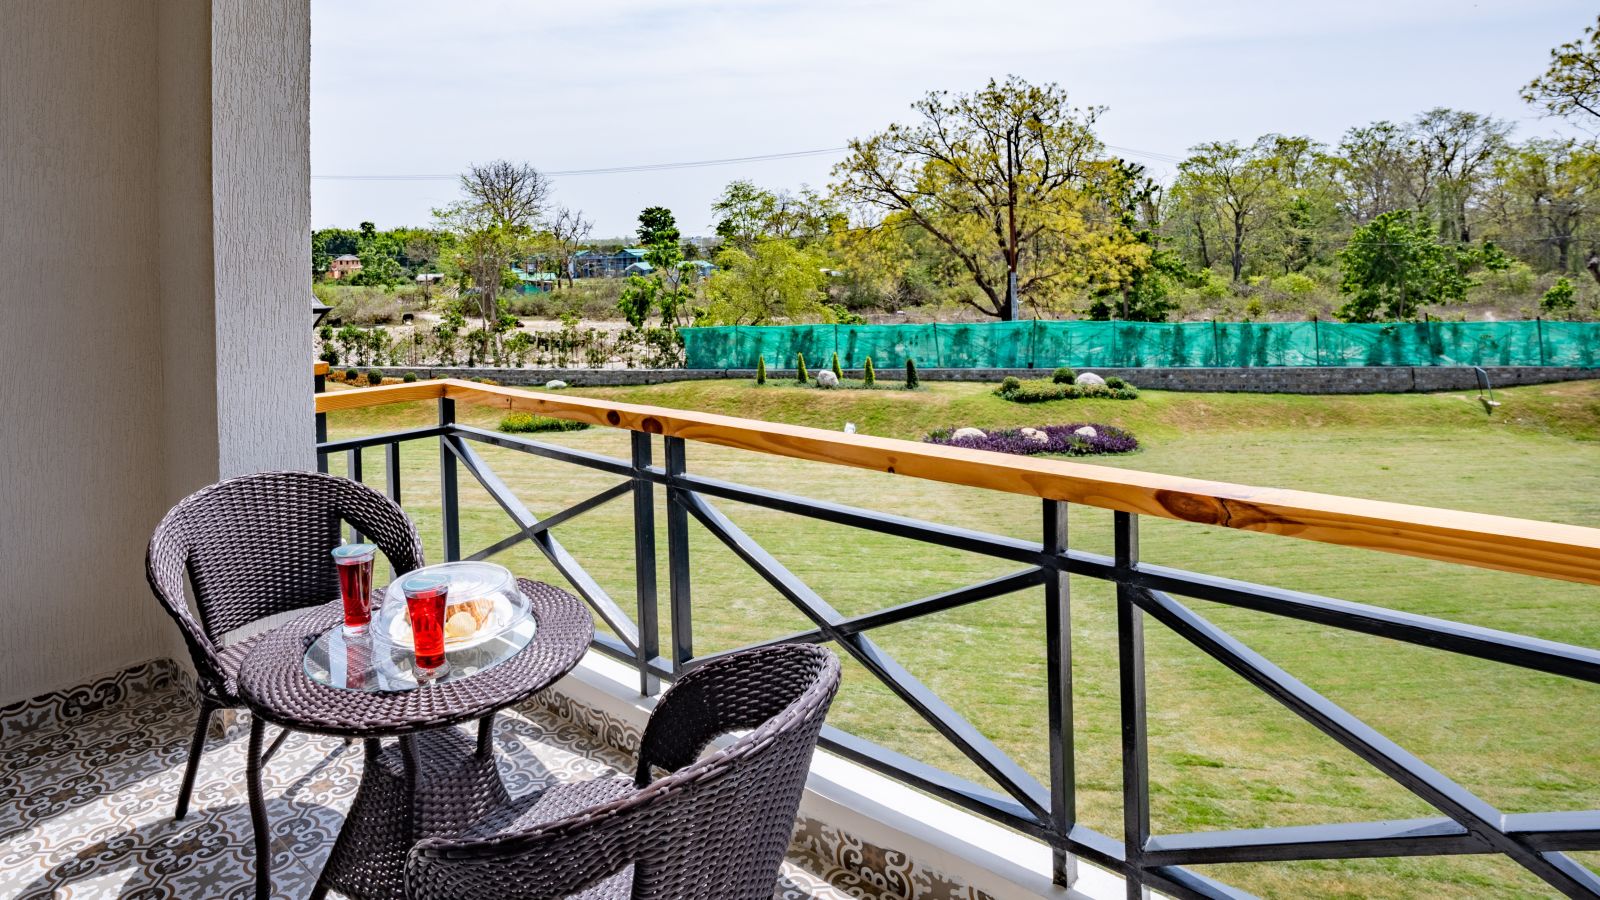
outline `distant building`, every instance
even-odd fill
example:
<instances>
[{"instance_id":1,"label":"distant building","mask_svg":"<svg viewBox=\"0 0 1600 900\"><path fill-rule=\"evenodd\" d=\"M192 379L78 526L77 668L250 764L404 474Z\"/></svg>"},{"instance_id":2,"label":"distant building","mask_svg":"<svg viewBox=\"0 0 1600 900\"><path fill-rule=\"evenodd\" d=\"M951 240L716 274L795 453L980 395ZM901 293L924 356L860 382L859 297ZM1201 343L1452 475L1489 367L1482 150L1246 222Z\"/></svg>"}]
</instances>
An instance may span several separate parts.
<instances>
[{"instance_id":1,"label":"distant building","mask_svg":"<svg viewBox=\"0 0 1600 900\"><path fill-rule=\"evenodd\" d=\"M623 277L630 266L643 263L644 257L647 252L647 248L623 248L612 252L587 250L578 252L573 259L573 270L575 277L581 278L604 277Z\"/></svg>"},{"instance_id":2,"label":"distant building","mask_svg":"<svg viewBox=\"0 0 1600 900\"><path fill-rule=\"evenodd\" d=\"M338 280L358 272L362 269L362 264L358 256L351 254L344 254L334 258L330 263L328 270L328 279Z\"/></svg>"},{"instance_id":3,"label":"distant building","mask_svg":"<svg viewBox=\"0 0 1600 900\"><path fill-rule=\"evenodd\" d=\"M650 274L655 268L644 259L649 249L637 247L620 249L612 252L602 251L582 251L574 255L570 264L570 271L575 278L605 277L610 278ZM686 260L684 264L692 269L696 278L704 278L716 267L706 259Z\"/></svg>"},{"instance_id":4,"label":"distant building","mask_svg":"<svg viewBox=\"0 0 1600 900\"><path fill-rule=\"evenodd\" d=\"M539 292L551 292L557 284L557 277L554 273L546 272L532 272L513 266L512 271L518 281L518 290L524 294Z\"/></svg>"},{"instance_id":5,"label":"distant building","mask_svg":"<svg viewBox=\"0 0 1600 900\"><path fill-rule=\"evenodd\" d=\"M425 285L430 285L442 282L447 277L442 273L423 273L415 276L415 282Z\"/></svg>"}]
</instances>

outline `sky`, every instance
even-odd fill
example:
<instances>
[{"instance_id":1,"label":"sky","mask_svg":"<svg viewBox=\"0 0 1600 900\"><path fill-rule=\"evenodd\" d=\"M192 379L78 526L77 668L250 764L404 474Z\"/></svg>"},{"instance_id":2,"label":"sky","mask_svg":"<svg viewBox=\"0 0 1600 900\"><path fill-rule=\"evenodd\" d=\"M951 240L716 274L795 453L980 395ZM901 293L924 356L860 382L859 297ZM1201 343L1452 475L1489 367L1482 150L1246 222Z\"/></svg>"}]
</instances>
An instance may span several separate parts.
<instances>
[{"instance_id":1,"label":"sky","mask_svg":"<svg viewBox=\"0 0 1600 900\"><path fill-rule=\"evenodd\" d=\"M312 206L314 227L428 225L432 210L459 196L454 175L472 163L504 158L556 173L554 202L584 211L599 238L631 234L644 206L672 208L686 236L712 233L711 204L730 180L745 178L769 188L825 187L847 141L911 118L908 105L931 89L970 92L1008 74L1065 87L1075 105L1105 107L1096 132L1113 151L1166 178L1189 146L1208 140L1250 141L1264 133L1304 134L1331 144L1349 127L1380 119L1403 120L1435 105L1473 110L1514 121L1519 137L1572 132L1572 127L1542 117L1518 98L1519 87L1544 70L1550 48L1576 38L1596 19L1594 4L1567 0L1210 0L1121 0L1088 4L1079 0L764 0L312 0ZM804 153L790 158L638 172L581 174L586 170Z\"/></svg>"}]
</instances>

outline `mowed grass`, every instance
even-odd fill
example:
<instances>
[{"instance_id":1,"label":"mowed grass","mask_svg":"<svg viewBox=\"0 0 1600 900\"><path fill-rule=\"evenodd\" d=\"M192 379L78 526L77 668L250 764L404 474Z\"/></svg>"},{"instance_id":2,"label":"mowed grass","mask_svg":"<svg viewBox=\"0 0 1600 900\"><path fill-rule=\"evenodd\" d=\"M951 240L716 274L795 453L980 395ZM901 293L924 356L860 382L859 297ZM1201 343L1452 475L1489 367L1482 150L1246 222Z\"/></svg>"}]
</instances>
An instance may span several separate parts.
<instances>
[{"instance_id":1,"label":"mowed grass","mask_svg":"<svg viewBox=\"0 0 1600 900\"><path fill-rule=\"evenodd\" d=\"M1001 401L984 385L936 384L920 390L835 391L736 382L704 382L632 388L572 389L582 395L716 412L914 439L937 427L1099 422L1129 428L1145 446L1135 454L1094 460L1111 466L1600 526L1600 381L1499 391L1503 406L1487 417L1472 393L1335 397L1145 392L1138 401L1070 401L1026 407ZM1189 601L1201 614L1505 812L1600 808L1600 733L1594 726L1599 691L1593 686L1265 615ZM1153 818L1156 833L1427 816L1434 811L1158 624L1146 620ZM1600 646L1600 589L1210 527L1148 519L1142 522L1142 559L1588 646ZM1035 589L881 630L873 638L1036 777L1045 778L1048 756L1041 593ZM865 612L1014 570L1014 565L719 501L721 509L845 614ZM691 443L688 467L698 474L1035 540L1041 518L1038 500ZM1201 867L1208 874L1270 897L1543 897L1555 894L1509 861L1477 857ZM1122 833L1114 595L1109 585L1075 577L1072 583L1077 798L1080 820L1114 837ZM725 649L807 628L807 622L709 535L691 523L695 651ZM851 664L830 721L887 746L986 783L975 768L861 667ZM633 604L632 510L623 499L557 529L558 537L625 609ZM536 514L547 515L614 484L615 477L483 446L484 457ZM403 450L403 501L422 527L432 560L439 558L437 443L416 441ZM470 553L513 532L509 519L463 472L463 548ZM334 438L431 422L430 404L331 415ZM1110 553L1110 512L1074 506L1070 525L1073 546ZM627 433L599 428L542 439L626 458ZM537 552L524 545L497 558L520 574L561 582ZM460 419L492 429L501 411L461 404ZM661 597L666 598L664 513L657 511ZM368 482L382 484L381 454L367 451Z\"/></svg>"}]
</instances>

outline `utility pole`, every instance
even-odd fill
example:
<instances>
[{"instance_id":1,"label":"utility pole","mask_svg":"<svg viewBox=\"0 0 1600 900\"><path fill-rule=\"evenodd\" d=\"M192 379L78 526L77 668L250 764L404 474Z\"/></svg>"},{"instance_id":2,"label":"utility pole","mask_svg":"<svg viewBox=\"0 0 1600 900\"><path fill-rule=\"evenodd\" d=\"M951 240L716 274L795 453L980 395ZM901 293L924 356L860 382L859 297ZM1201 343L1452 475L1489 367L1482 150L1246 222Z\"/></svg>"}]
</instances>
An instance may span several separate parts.
<instances>
[{"instance_id":1,"label":"utility pole","mask_svg":"<svg viewBox=\"0 0 1600 900\"><path fill-rule=\"evenodd\" d=\"M1007 302L1008 311L1006 321L1017 321L1019 317L1018 278L1016 270L1009 272Z\"/></svg>"}]
</instances>

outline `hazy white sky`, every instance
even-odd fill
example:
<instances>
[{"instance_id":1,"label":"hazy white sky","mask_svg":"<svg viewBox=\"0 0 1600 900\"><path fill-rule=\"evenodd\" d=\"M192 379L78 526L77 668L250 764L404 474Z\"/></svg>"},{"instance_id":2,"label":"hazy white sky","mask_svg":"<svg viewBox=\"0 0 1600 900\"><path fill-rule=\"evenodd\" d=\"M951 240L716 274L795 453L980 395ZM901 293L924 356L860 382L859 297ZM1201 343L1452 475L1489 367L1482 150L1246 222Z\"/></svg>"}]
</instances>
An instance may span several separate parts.
<instances>
[{"instance_id":1,"label":"hazy white sky","mask_svg":"<svg viewBox=\"0 0 1600 900\"><path fill-rule=\"evenodd\" d=\"M1006 74L1063 84L1077 104L1109 107L1098 128L1102 139L1164 176L1188 146L1212 139L1252 140L1264 132L1300 133L1331 143L1349 126L1444 105L1513 119L1524 136L1562 128L1539 117L1516 96L1520 86L1543 70L1549 48L1576 37L1596 18L1593 0L1316 0L1115 0L590 0L313 0L312 113L313 225L427 225L431 209L457 196L453 179L353 180L326 176L451 175L471 162L507 157L552 172L829 149L907 117L907 105L929 89L971 90ZM558 176L557 199L596 220L595 237L630 234L642 207L662 204L674 210L686 235L711 232L710 204L729 179L748 178L771 188L825 185L838 154L642 173Z\"/></svg>"}]
</instances>

